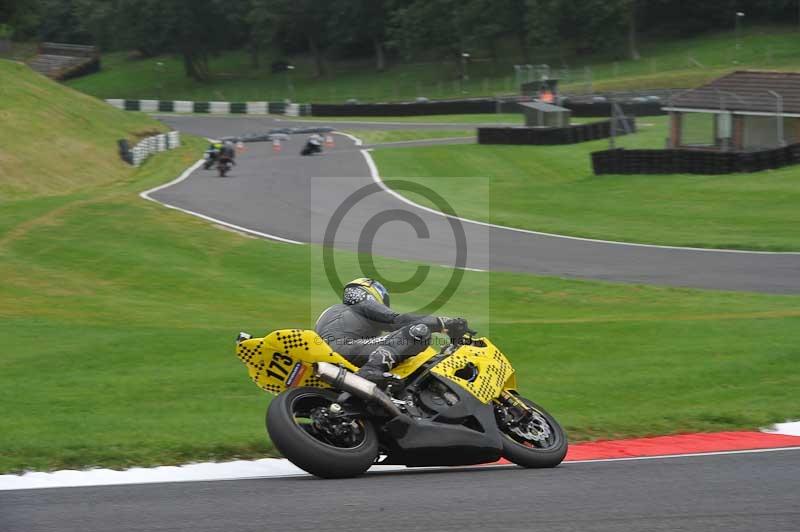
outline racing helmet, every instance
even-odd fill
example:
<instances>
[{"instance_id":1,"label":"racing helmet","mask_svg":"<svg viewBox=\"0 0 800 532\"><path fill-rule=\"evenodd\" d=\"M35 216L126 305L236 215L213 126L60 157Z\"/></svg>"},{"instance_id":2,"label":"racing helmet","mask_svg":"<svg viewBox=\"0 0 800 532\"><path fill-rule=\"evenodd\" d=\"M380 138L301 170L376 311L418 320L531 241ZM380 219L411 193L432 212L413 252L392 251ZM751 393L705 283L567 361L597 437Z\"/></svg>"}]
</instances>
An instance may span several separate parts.
<instances>
[{"instance_id":1,"label":"racing helmet","mask_svg":"<svg viewBox=\"0 0 800 532\"><path fill-rule=\"evenodd\" d=\"M358 278L346 284L344 288L343 301L346 304L351 304L353 302L349 296L348 292L355 288L359 289L376 299L380 303L388 307L390 306L390 296L388 290L379 281L368 278Z\"/></svg>"}]
</instances>

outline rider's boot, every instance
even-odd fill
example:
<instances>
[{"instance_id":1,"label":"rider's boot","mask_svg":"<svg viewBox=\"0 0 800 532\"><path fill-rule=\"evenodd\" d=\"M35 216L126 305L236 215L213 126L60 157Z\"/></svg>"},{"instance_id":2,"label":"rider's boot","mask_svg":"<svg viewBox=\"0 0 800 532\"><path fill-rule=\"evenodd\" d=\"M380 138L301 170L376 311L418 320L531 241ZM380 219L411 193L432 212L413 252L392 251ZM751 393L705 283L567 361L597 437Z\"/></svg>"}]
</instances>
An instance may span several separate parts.
<instances>
[{"instance_id":1,"label":"rider's boot","mask_svg":"<svg viewBox=\"0 0 800 532\"><path fill-rule=\"evenodd\" d=\"M367 362L358 370L356 374L364 378L381 386L391 375L386 375L394 365L397 360L397 354L393 348L384 346L379 346L370 354Z\"/></svg>"},{"instance_id":2,"label":"rider's boot","mask_svg":"<svg viewBox=\"0 0 800 532\"><path fill-rule=\"evenodd\" d=\"M424 324L416 324L396 333L396 338L387 339L388 345L379 345L375 350L371 352L366 363L357 371L358 375L377 384L382 387L392 380L393 376L389 372L396 364L423 351L429 343L431 338L431 329Z\"/></svg>"}]
</instances>

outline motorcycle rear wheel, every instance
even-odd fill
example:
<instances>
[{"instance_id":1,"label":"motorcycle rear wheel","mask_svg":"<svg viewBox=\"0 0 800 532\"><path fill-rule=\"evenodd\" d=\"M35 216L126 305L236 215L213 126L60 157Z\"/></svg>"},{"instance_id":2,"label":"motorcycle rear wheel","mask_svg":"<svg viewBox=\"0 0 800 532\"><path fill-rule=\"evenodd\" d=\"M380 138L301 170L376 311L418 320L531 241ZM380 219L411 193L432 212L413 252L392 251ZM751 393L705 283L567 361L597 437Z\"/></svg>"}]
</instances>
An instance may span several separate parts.
<instances>
[{"instance_id":1,"label":"motorcycle rear wheel","mask_svg":"<svg viewBox=\"0 0 800 532\"><path fill-rule=\"evenodd\" d=\"M545 422L544 435L549 431L549 435L541 440L526 437L514 432L507 427L499 426L500 432L502 433L503 457L520 466L527 468L550 468L558 466L563 460L568 450L568 442L566 434L558 422L542 407L524 397L518 396L519 399L535 411L538 415L534 427L536 428L535 433L531 430L527 431L540 439L542 436L541 423Z\"/></svg>"},{"instance_id":2,"label":"motorcycle rear wheel","mask_svg":"<svg viewBox=\"0 0 800 532\"><path fill-rule=\"evenodd\" d=\"M366 471L374 463L378 453L378 438L373 426L368 419L353 419L352 437L341 441L318 429L311 419L314 411L323 410L336 401L338 394L332 391L313 387L290 388L272 400L267 412L266 423L268 433L276 448L295 465L316 476L323 478L346 478L358 476Z\"/></svg>"}]
</instances>

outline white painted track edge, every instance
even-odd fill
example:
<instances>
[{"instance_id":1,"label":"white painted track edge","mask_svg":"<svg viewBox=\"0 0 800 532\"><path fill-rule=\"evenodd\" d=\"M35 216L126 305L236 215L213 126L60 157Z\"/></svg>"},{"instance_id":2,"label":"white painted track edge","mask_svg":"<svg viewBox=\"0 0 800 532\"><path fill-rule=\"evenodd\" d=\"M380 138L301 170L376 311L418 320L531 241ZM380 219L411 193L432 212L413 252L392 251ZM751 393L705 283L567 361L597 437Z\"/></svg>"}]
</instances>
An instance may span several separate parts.
<instances>
[{"instance_id":1,"label":"white painted track edge","mask_svg":"<svg viewBox=\"0 0 800 532\"><path fill-rule=\"evenodd\" d=\"M800 255L800 252L790 251L786 252L730 249L716 248L705 248L637 243L572 236L505 226L450 215L434 209L420 205L393 190L385 184L380 175L376 165L368 149L362 149L361 153L369 167L373 181L384 190L406 204L433 214L447 218L451 218L465 223L526 234L579 241L612 245L688 251L710 253L728 253L762 255ZM353 139L357 146L363 145L362 140L348 133L336 132L339 134Z\"/></svg>"}]
</instances>

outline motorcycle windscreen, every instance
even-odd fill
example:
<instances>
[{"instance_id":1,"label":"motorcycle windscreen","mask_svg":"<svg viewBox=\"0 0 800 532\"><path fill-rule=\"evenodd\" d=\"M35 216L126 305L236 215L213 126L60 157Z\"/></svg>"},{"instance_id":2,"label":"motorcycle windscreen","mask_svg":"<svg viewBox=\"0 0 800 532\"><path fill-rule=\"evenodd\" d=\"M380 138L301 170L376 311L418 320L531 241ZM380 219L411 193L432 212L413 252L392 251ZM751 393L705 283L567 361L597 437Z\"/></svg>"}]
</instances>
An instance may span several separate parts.
<instances>
[{"instance_id":1,"label":"motorcycle windscreen","mask_svg":"<svg viewBox=\"0 0 800 532\"><path fill-rule=\"evenodd\" d=\"M357 369L338 354L334 352L323 339L312 330L286 329L273 332L262 338L254 338L237 343L236 354L246 366L249 374L254 383L266 391L277 394L290 387L306 386L324 388L329 386L314 374L313 367L314 362L328 362L334 364L340 364L353 371Z\"/></svg>"}]
</instances>

